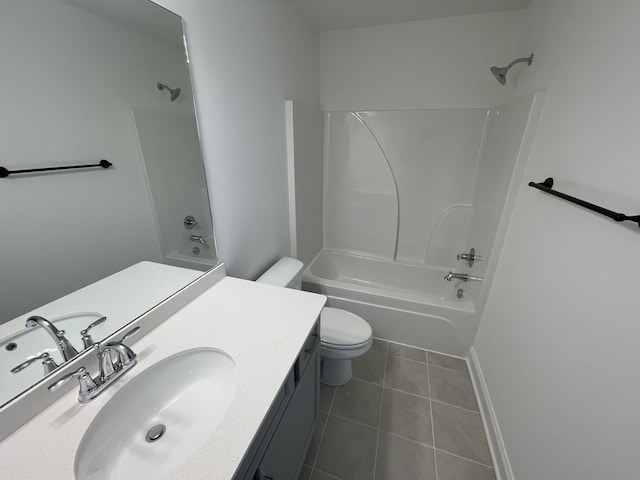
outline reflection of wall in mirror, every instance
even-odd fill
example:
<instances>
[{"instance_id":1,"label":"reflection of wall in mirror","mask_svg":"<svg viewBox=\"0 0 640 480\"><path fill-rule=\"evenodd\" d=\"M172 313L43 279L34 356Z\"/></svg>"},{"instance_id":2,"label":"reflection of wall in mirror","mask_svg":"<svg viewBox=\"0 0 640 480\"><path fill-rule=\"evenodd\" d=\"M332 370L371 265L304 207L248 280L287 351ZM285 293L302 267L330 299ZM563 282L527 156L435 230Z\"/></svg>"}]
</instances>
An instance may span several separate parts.
<instances>
[{"instance_id":1,"label":"reflection of wall in mirror","mask_svg":"<svg viewBox=\"0 0 640 480\"><path fill-rule=\"evenodd\" d=\"M142 260L162 261L163 257L155 229L129 113L131 106L193 114L189 77L182 49L115 24L71 6L50 0L31 0L27 2L9 2L0 18L0 43L8 47L2 49L3 83L0 100L3 106L0 139L3 166L11 169L57 165L90 163L105 158L115 165L109 170L91 170L3 179L0 191L0 223L3 229L0 277L0 302L3 306L0 323ZM174 102L155 86L159 81L182 89L182 95Z\"/></svg>"}]
</instances>

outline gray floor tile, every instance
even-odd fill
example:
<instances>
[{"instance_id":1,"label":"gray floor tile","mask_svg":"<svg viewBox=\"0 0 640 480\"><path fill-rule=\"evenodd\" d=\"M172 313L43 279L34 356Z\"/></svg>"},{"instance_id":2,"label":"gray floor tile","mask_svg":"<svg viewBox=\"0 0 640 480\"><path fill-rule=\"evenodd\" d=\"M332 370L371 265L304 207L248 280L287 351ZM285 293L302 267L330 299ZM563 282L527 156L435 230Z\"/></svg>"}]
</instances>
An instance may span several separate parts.
<instances>
[{"instance_id":1,"label":"gray floor tile","mask_svg":"<svg viewBox=\"0 0 640 480\"><path fill-rule=\"evenodd\" d=\"M379 422L380 406L382 395L382 386L353 378L348 383L343 386L337 388L331 412L331 414L343 417L377 428Z\"/></svg>"},{"instance_id":2,"label":"gray floor tile","mask_svg":"<svg viewBox=\"0 0 640 480\"><path fill-rule=\"evenodd\" d=\"M372 480L373 476L377 439L377 430L372 428L330 415L328 421L318 457L316 463L316 468L322 471L338 477L344 480Z\"/></svg>"},{"instance_id":3,"label":"gray floor tile","mask_svg":"<svg viewBox=\"0 0 640 480\"><path fill-rule=\"evenodd\" d=\"M385 388L383 392L383 396L380 425L381 430L405 437L429 445L433 445L433 438L430 405L430 401L427 399Z\"/></svg>"},{"instance_id":4,"label":"gray floor tile","mask_svg":"<svg viewBox=\"0 0 640 480\"><path fill-rule=\"evenodd\" d=\"M428 360L429 364L458 371L464 373L469 373L466 361L463 359L432 352L428 352Z\"/></svg>"},{"instance_id":5,"label":"gray floor tile","mask_svg":"<svg viewBox=\"0 0 640 480\"><path fill-rule=\"evenodd\" d=\"M298 476L298 480L311 480L312 470L311 468L304 466L303 467L299 477Z\"/></svg>"},{"instance_id":6,"label":"gray floor tile","mask_svg":"<svg viewBox=\"0 0 640 480\"><path fill-rule=\"evenodd\" d=\"M379 353L383 353L386 354L387 352L389 342L383 340L374 338L372 344L370 351Z\"/></svg>"},{"instance_id":7,"label":"gray floor tile","mask_svg":"<svg viewBox=\"0 0 640 480\"><path fill-rule=\"evenodd\" d=\"M429 371L430 393L432 399L469 409L475 411L479 411L472 382L469 375L457 371L429 365Z\"/></svg>"},{"instance_id":8,"label":"gray floor tile","mask_svg":"<svg viewBox=\"0 0 640 480\"><path fill-rule=\"evenodd\" d=\"M380 431L380 433L375 476L376 480L411 480L415 479L426 480L436 480L435 461L433 449Z\"/></svg>"},{"instance_id":9,"label":"gray floor tile","mask_svg":"<svg viewBox=\"0 0 640 480\"><path fill-rule=\"evenodd\" d=\"M310 446L305 459L304 464L309 466L313 466L315 462L320 445L322 435L328 416L327 414L321 412L318 417L317 423L312 438Z\"/></svg>"},{"instance_id":10,"label":"gray floor tile","mask_svg":"<svg viewBox=\"0 0 640 480\"><path fill-rule=\"evenodd\" d=\"M432 401L431 403L433 416L434 427L435 447L452 453L491 466L491 458L482 421L479 413L472 412L456 407Z\"/></svg>"},{"instance_id":11,"label":"gray floor tile","mask_svg":"<svg viewBox=\"0 0 640 480\"><path fill-rule=\"evenodd\" d=\"M429 395L427 365L425 364L393 356L388 356L385 377L385 386L427 397Z\"/></svg>"},{"instance_id":12,"label":"gray floor tile","mask_svg":"<svg viewBox=\"0 0 640 480\"><path fill-rule=\"evenodd\" d=\"M397 344L393 343L389 343L388 354L421 362L426 363L426 351L421 349L416 348Z\"/></svg>"},{"instance_id":13,"label":"gray floor tile","mask_svg":"<svg viewBox=\"0 0 640 480\"><path fill-rule=\"evenodd\" d=\"M441 451L436 451L438 475L439 480L497 480L493 468L483 466L446 453Z\"/></svg>"},{"instance_id":14,"label":"gray floor tile","mask_svg":"<svg viewBox=\"0 0 640 480\"><path fill-rule=\"evenodd\" d=\"M375 352L370 350L370 351L360 357L356 358L352 360L352 366L353 378L356 378L370 382L379 384L383 383L385 363L387 358L385 354Z\"/></svg>"},{"instance_id":15,"label":"gray floor tile","mask_svg":"<svg viewBox=\"0 0 640 480\"><path fill-rule=\"evenodd\" d=\"M332 475L329 475L323 472L316 470L315 469L312 475L311 480L342 480L338 477Z\"/></svg>"},{"instance_id":16,"label":"gray floor tile","mask_svg":"<svg viewBox=\"0 0 640 480\"><path fill-rule=\"evenodd\" d=\"M330 409L336 389L336 387L323 384L321 384L320 389L320 411L329 413Z\"/></svg>"}]
</instances>

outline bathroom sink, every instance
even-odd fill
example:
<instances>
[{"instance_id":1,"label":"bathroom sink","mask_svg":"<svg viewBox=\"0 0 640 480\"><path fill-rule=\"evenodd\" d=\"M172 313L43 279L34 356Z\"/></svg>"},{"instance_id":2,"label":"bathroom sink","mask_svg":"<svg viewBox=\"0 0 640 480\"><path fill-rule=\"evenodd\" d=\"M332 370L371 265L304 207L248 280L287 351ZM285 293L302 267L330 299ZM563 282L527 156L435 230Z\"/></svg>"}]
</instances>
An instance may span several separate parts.
<instances>
[{"instance_id":1,"label":"bathroom sink","mask_svg":"<svg viewBox=\"0 0 640 480\"><path fill-rule=\"evenodd\" d=\"M183 351L154 365L126 384L99 412L85 433L76 454L74 469L76 480L88 480L149 478L158 479L169 473L190 457L215 430L231 405L238 382L237 368L232 358L223 351L207 348Z\"/></svg>"}]
</instances>

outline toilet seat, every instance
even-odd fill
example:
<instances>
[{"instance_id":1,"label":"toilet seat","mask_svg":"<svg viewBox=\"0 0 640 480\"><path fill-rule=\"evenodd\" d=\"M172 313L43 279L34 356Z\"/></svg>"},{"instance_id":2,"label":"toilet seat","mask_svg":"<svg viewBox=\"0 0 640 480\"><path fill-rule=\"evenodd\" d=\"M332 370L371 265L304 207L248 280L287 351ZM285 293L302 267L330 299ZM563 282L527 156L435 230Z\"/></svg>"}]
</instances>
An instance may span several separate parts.
<instances>
[{"instance_id":1,"label":"toilet seat","mask_svg":"<svg viewBox=\"0 0 640 480\"><path fill-rule=\"evenodd\" d=\"M369 324L362 318L350 312L340 309L329 307L324 307L321 313L321 345L330 348L342 350L353 349L357 349L370 343L372 336L372 330Z\"/></svg>"}]
</instances>

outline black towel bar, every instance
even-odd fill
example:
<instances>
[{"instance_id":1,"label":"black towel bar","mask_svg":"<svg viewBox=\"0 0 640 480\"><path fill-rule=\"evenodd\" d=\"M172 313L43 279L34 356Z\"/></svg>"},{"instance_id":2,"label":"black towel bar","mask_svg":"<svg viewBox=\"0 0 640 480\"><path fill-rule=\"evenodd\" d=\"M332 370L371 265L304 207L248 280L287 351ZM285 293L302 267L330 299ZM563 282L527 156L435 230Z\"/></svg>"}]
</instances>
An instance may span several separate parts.
<instances>
[{"instance_id":1,"label":"black towel bar","mask_svg":"<svg viewBox=\"0 0 640 480\"><path fill-rule=\"evenodd\" d=\"M610 210L563 193L557 191L552 189L554 182L553 178L549 177L542 183L529 182L528 186L533 187L555 196L576 204L610 218L618 222L627 221L636 222L640 228L640 215L630 216Z\"/></svg>"},{"instance_id":2,"label":"black towel bar","mask_svg":"<svg viewBox=\"0 0 640 480\"><path fill-rule=\"evenodd\" d=\"M39 172L43 172L63 170L78 169L96 167L101 167L105 169L110 168L113 164L109 161L102 159L99 163L95 164L82 165L68 166L50 167L42 168L24 169L18 170L9 170L4 167L0 167L0 178L5 178L13 174L32 173Z\"/></svg>"}]
</instances>

